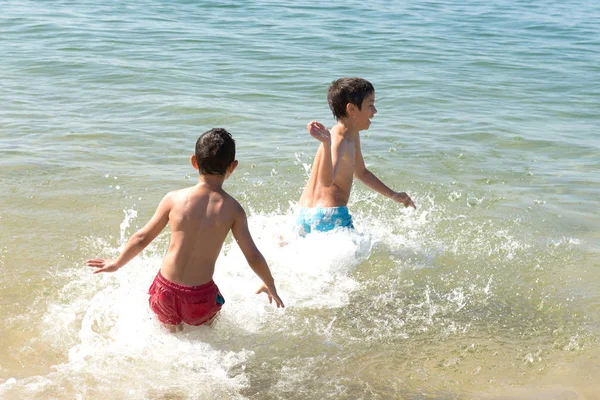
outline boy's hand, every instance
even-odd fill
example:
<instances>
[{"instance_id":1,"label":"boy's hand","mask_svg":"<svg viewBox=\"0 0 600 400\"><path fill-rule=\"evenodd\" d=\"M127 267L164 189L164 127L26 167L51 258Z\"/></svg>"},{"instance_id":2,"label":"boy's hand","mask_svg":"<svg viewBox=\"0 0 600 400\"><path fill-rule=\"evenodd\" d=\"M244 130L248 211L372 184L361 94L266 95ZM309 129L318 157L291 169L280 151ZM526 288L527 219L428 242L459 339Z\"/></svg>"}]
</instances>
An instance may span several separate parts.
<instances>
[{"instance_id":1,"label":"boy's hand","mask_svg":"<svg viewBox=\"0 0 600 400\"><path fill-rule=\"evenodd\" d=\"M331 142L331 136L329 131L324 125L316 121L312 121L307 124L307 129L311 136L323 143L330 144Z\"/></svg>"},{"instance_id":2,"label":"boy's hand","mask_svg":"<svg viewBox=\"0 0 600 400\"><path fill-rule=\"evenodd\" d=\"M94 274L102 272L113 272L118 270L119 266L115 262L115 260L109 259L101 259L98 258L94 259L86 260L86 264L91 267L98 268L97 270L93 272Z\"/></svg>"},{"instance_id":3,"label":"boy's hand","mask_svg":"<svg viewBox=\"0 0 600 400\"><path fill-rule=\"evenodd\" d=\"M417 208L409 196L404 192L396 192L393 196L392 194L392 199L396 201L397 202L404 204L405 207L412 207L415 209Z\"/></svg>"},{"instance_id":4,"label":"boy's hand","mask_svg":"<svg viewBox=\"0 0 600 400\"><path fill-rule=\"evenodd\" d=\"M277 308L281 307L281 309L285 307L282 301L278 295L276 290L275 285L266 285L263 283L259 288L256 293L256 294L265 293L267 294L269 301L270 305L274 299L277 307Z\"/></svg>"}]
</instances>

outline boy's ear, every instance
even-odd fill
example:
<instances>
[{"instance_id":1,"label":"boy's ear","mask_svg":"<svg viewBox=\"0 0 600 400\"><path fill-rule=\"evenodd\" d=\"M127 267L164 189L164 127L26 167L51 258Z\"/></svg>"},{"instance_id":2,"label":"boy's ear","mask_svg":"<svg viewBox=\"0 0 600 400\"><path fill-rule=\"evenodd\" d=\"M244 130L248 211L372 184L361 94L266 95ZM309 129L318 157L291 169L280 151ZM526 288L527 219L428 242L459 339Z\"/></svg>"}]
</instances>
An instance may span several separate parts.
<instances>
[{"instance_id":1,"label":"boy's ear","mask_svg":"<svg viewBox=\"0 0 600 400\"><path fill-rule=\"evenodd\" d=\"M196 157L197 156L193 155L190 157L190 161L193 167L197 170L199 169L197 162Z\"/></svg>"},{"instance_id":2,"label":"boy's ear","mask_svg":"<svg viewBox=\"0 0 600 400\"><path fill-rule=\"evenodd\" d=\"M225 179L229 178L230 174L231 175L238 165L238 161L237 160L233 160L229 165L226 172Z\"/></svg>"},{"instance_id":3,"label":"boy's ear","mask_svg":"<svg viewBox=\"0 0 600 400\"><path fill-rule=\"evenodd\" d=\"M357 107L353 104L351 103L347 103L346 108L346 112L348 116L349 116L356 111Z\"/></svg>"},{"instance_id":4,"label":"boy's ear","mask_svg":"<svg viewBox=\"0 0 600 400\"><path fill-rule=\"evenodd\" d=\"M237 168L238 164L238 160L234 160L230 165L228 168L228 174L230 174Z\"/></svg>"}]
</instances>

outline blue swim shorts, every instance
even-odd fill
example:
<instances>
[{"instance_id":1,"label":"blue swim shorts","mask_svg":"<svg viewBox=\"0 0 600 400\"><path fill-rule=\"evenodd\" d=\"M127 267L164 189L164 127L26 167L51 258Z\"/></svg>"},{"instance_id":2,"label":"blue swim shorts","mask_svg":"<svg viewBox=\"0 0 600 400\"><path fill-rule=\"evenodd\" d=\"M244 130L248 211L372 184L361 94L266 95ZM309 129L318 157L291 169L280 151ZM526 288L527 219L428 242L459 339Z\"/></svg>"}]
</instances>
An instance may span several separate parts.
<instances>
[{"instance_id":1,"label":"blue swim shorts","mask_svg":"<svg viewBox=\"0 0 600 400\"><path fill-rule=\"evenodd\" d=\"M354 229L351 215L350 215L346 206L341 206L339 207L330 207L300 208L296 220L296 224L300 229L300 234L303 236L313 231L326 232L339 227Z\"/></svg>"}]
</instances>

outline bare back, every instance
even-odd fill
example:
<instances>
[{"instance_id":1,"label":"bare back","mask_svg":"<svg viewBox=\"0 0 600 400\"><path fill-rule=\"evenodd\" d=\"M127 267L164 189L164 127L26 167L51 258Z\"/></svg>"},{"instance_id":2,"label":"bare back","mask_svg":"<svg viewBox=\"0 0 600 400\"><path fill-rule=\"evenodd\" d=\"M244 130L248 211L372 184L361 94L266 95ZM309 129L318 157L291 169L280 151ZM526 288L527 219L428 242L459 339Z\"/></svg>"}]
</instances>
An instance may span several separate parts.
<instances>
[{"instance_id":1,"label":"bare back","mask_svg":"<svg viewBox=\"0 0 600 400\"><path fill-rule=\"evenodd\" d=\"M356 139L352 136L342 136L337 126L331 129L331 144L332 162L334 170L334 180L332 186L326 186L321 183L319 179L319 172L323 164L323 158L324 146L320 145L313 163L310 176L303 193L300 198L299 203L301 207L331 207L346 206L348 202L352 187L356 156Z\"/></svg>"},{"instance_id":2,"label":"bare back","mask_svg":"<svg viewBox=\"0 0 600 400\"><path fill-rule=\"evenodd\" d=\"M167 195L170 199L169 221L171 236L169 247L161 268L161 274L170 281L189 286L196 286L212 281L216 261L226 238L234 223L236 214L240 211L241 207L237 201L222 189L214 190L205 185L200 184L193 187L172 192Z\"/></svg>"}]
</instances>

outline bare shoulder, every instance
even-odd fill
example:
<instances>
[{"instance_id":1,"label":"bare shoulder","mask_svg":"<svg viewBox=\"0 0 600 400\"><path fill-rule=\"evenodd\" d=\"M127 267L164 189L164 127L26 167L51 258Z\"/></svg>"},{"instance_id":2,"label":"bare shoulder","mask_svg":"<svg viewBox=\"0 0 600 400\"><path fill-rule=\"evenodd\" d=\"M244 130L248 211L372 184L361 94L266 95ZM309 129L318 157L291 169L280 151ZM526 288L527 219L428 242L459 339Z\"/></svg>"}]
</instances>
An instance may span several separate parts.
<instances>
[{"instance_id":1,"label":"bare shoulder","mask_svg":"<svg viewBox=\"0 0 600 400\"><path fill-rule=\"evenodd\" d=\"M168 201L172 203L172 204L176 204L178 202L182 199L186 197L187 193L189 193L190 189L191 188L183 188L185 189L180 189L171 191L166 194L163 199L163 201Z\"/></svg>"},{"instance_id":2,"label":"bare shoulder","mask_svg":"<svg viewBox=\"0 0 600 400\"><path fill-rule=\"evenodd\" d=\"M236 219L245 213L243 208L239 202L230 194L224 191L220 193L223 199L223 206L222 210L228 213L235 219Z\"/></svg>"},{"instance_id":3,"label":"bare shoulder","mask_svg":"<svg viewBox=\"0 0 600 400\"><path fill-rule=\"evenodd\" d=\"M329 129L331 135L338 135L340 134L341 126L337 124L336 124Z\"/></svg>"},{"instance_id":4,"label":"bare shoulder","mask_svg":"<svg viewBox=\"0 0 600 400\"><path fill-rule=\"evenodd\" d=\"M225 201L226 201L228 206L232 211L234 213L237 215L245 212L242 206L234 197L229 194L225 192L225 197L224 195Z\"/></svg>"},{"instance_id":5,"label":"bare shoulder","mask_svg":"<svg viewBox=\"0 0 600 400\"><path fill-rule=\"evenodd\" d=\"M202 196L198 196L195 192L194 187L190 187L174 190L167 193L163 199L163 203L169 204L171 208L177 210L186 209L195 205Z\"/></svg>"},{"instance_id":6,"label":"bare shoulder","mask_svg":"<svg viewBox=\"0 0 600 400\"><path fill-rule=\"evenodd\" d=\"M172 205L175 201L177 197L177 192L179 191L171 191L167 193L166 193L161 201L161 204L168 205Z\"/></svg>"}]
</instances>

